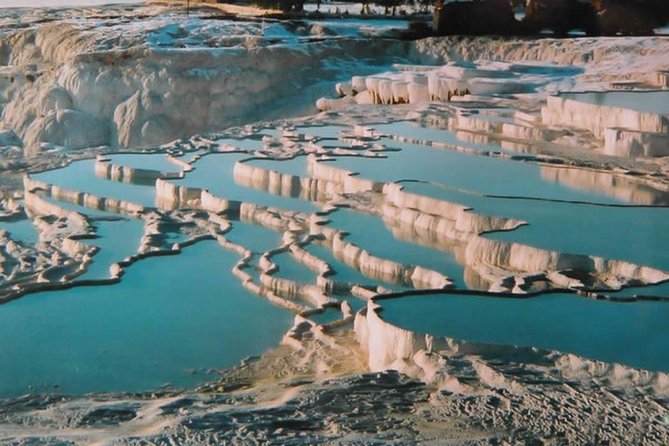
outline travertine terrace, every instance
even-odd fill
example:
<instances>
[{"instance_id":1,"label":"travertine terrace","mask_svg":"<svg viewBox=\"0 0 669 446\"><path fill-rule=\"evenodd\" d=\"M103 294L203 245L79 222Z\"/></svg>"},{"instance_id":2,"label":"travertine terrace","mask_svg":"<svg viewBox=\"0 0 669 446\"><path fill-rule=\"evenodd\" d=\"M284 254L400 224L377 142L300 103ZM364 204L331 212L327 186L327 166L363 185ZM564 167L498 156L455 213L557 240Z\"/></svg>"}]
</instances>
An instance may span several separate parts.
<instances>
[{"instance_id":1,"label":"travertine terrace","mask_svg":"<svg viewBox=\"0 0 669 446\"><path fill-rule=\"evenodd\" d=\"M432 38L411 42L369 37L394 35L391 27L341 36L338 23L223 21L203 15L186 20L168 7L89 8L84 16L62 9L45 25L39 12L5 13L0 46L3 105L0 134L3 175L0 218L0 310L31 311L31 300L68 290L126 289L136 302L148 297L151 285L127 279L144 264L186 281L168 262L206 244L235 259L221 270L213 257L192 260L226 282L212 292L218 300L237 298L260 303L288 315L290 328L258 357L254 335L232 341L248 357L222 370L192 370L189 387L180 384L120 392L93 376L90 389L48 380L10 391L0 403L0 443L21 444L427 443L434 444L664 444L669 442L669 364L661 358L646 370L617 359L606 362L565 350L481 342L404 327L384 315L384 303L436 296L528 302L559 295L643 313L650 328L659 326L669 300L669 240L664 228L669 204L669 167L666 156L667 114L591 103L564 94L626 89L663 92L669 41L663 37L561 40L545 39ZM630 330L629 346L643 360L658 355L639 321L632 316L620 330ZM26 331L40 332L35 319L26 318L28 330L0 327L0 334L32 349ZM273 325L260 311L245 319L233 319L230 326ZM94 362L124 375L101 347ZM208 284L192 282L178 301L189 301ZM660 327L651 339L663 346L669 334ZM13 361L5 362L11 377L23 374ZM140 320L145 314L122 314L122 319ZM168 369L164 381L182 376Z\"/></svg>"}]
</instances>

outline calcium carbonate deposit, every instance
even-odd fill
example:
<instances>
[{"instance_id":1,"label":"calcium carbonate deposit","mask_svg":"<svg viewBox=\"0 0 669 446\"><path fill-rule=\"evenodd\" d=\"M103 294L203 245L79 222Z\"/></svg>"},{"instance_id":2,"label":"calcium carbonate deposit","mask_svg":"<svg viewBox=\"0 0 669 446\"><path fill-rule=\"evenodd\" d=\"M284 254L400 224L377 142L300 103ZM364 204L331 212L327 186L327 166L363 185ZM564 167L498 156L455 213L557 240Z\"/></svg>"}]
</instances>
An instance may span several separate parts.
<instances>
[{"instance_id":1,"label":"calcium carbonate deposit","mask_svg":"<svg viewBox=\"0 0 669 446\"><path fill-rule=\"evenodd\" d=\"M189 16L168 7L134 5L50 10L0 9L0 88L3 92L0 125L0 442L10 444L532 444L669 444L669 332L666 325L669 307L669 190L667 82L669 37L552 39L432 38L414 41L398 39L406 20L324 20L223 19L204 9Z\"/></svg>"}]
</instances>

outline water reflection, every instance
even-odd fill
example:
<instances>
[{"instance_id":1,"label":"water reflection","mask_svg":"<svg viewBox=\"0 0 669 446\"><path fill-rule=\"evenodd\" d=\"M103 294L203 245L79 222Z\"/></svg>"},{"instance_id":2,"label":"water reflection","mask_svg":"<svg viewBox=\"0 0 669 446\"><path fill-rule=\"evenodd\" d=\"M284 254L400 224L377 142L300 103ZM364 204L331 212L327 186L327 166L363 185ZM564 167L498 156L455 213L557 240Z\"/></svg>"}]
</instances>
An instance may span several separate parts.
<instances>
[{"instance_id":1,"label":"water reflection","mask_svg":"<svg viewBox=\"0 0 669 446\"><path fill-rule=\"evenodd\" d=\"M669 206L669 191L658 190L638 179L632 178L617 174L586 169L546 166L541 166L541 176L544 181L557 183L576 190L589 191L595 191L600 194L628 203L656 206Z\"/></svg>"}]
</instances>

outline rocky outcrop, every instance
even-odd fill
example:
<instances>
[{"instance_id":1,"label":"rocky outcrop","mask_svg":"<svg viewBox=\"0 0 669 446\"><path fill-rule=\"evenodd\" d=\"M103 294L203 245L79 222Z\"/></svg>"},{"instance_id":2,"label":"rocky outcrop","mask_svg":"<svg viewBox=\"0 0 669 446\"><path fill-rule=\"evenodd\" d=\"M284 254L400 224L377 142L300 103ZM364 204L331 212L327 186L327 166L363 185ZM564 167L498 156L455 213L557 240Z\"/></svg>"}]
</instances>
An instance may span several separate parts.
<instances>
[{"instance_id":1,"label":"rocky outcrop","mask_svg":"<svg viewBox=\"0 0 669 446\"><path fill-rule=\"evenodd\" d=\"M262 38L246 49L242 44L235 48L209 48L207 39L220 39L219 35L193 37L204 41L201 48L188 51L153 46L151 30L140 32L141 26L129 30L126 45L113 46L114 38L106 39L96 27L99 19L92 17L69 23L34 24L21 31L10 31L0 34L1 46L8 52L0 63L0 69L13 71L7 77L11 82L0 82L0 91L6 99L0 127L14 131L24 143L26 155L35 156L45 147L60 146L70 150L99 146L121 147L154 146L181 138L267 117L261 111L283 98L299 92L303 104L314 103L308 88L317 79L335 78L336 74L322 65L324 59L374 56L382 59L387 51L402 50L402 44L374 39L365 42L354 39L341 39L318 43L263 46ZM154 10L147 9L147 16L135 19L151 22ZM198 32L206 34L208 27L202 26ZM242 26L253 28L257 26L250 23Z\"/></svg>"}]
</instances>

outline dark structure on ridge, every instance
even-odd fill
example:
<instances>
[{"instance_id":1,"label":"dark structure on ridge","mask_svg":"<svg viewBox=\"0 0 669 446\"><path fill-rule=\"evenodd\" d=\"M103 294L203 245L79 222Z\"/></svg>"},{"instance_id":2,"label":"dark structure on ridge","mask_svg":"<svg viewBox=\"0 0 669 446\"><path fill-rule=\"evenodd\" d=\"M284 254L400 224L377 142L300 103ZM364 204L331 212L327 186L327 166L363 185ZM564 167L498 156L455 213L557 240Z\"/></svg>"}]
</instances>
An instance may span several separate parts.
<instances>
[{"instance_id":1,"label":"dark structure on ridge","mask_svg":"<svg viewBox=\"0 0 669 446\"><path fill-rule=\"evenodd\" d=\"M669 21L669 1L664 0L477 0L446 2L439 0L435 7L434 26L435 33L439 35L520 35L537 34L547 30L558 36L564 36L572 30L581 30L587 35L652 35L656 27L661 26ZM514 7L524 8L524 16L520 21L515 18Z\"/></svg>"}]
</instances>

